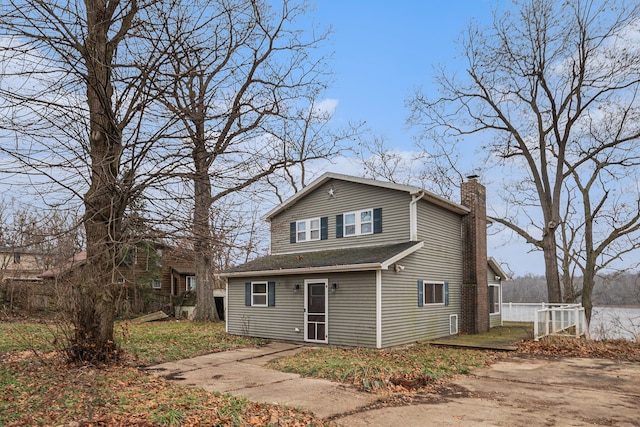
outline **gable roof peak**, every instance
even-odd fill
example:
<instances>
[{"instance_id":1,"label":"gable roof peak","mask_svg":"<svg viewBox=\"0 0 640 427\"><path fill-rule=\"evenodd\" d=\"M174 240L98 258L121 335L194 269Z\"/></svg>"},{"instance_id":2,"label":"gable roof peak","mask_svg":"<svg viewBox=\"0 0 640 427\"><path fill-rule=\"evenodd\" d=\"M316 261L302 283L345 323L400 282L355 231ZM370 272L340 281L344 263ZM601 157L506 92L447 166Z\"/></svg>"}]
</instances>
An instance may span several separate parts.
<instances>
[{"instance_id":1,"label":"gable roof peak","mask_svg":"<svg viewBox=\"0 0 640 427\"><path fill-rule=\"evenodd\" d=\"M332 179L356 183L405 192L411 195L421 195L421 198L429 201L439 206L459 214L467 214L470 210L466 207L451 201L445 198L415 186L401 184L385 181L330 172L325 172L324 174L267 213L261 218L264 220L269 220L298 201L307 194L312 192L318 187Z\"/></svg>"}]
</instances>

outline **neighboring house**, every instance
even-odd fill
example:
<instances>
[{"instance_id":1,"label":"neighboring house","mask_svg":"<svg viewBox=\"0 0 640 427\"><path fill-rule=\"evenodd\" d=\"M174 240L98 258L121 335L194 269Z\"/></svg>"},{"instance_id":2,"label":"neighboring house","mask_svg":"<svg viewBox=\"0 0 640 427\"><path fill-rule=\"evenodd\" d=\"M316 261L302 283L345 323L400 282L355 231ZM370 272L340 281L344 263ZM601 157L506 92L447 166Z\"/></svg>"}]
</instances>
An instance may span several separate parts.
<instances>
[{"instance_id":1,"label":"neighboring house","mask_svg":"<svg viewBox=\"0 0 640 427\"><path fill-rule=\"evenodd\" d=\"M46 296L38 292L42 280L40 276L45 269L45 257L42 253L26 248L0 247L0 303L8 304L10 308L20 307L22 309L39 308L46 305L47 301Z\"/></svg>"},{"instance_id":2,"label":"neighboring house","mask_svg":"<svg viewBox=\"0 0 640 427\"><path fill-rule=\"evenodd\" d=\"M11 280L20 281L40 281L39 276L45 269L45 265L44 256L40 253L25 249L5 247L0 247L0 281L7 281Z\"/></svg>"},{"instance_id":3,"label":"neighboring house","mask_svg":"<svg viewBox=\"0 0 640 427\"><path fill-rule=\"evenodd\" d=\"M271 254L225 271L220 276L227 278L227 332L232 334L315 343L382 348L464 332L475 333L486 331L494 321L501 321L491 298L500 297L500 291L489 292L488 276L507 278L497 264L486 259L486 200L484 187L475 180L462 183L462 204L457 204L424 190L414 187L331 173L327 173L264 216L271 224Z\"/></svg>"},{"instance_id":4,"label":"neighboring house","mask_svg":"<svg viewBox=\"0 0 640 427\"><path fill-rule=\"evenodd\" d=\"M144 290L147 299L151 298L156 301L156 305L165 303L170 304L187 291L195 290L196 285L193 255L190 250L173 247L164 244L143 242L124 249L121 261L115 270L113 279L115 283L122 286L126 298L136 311L149 309L149 301L142 301L139 291ZM46 271L41 275L45 282L68 285L80 280L83 267L86 262L86 252L81 252L59 268Z\"/></svg>"}]
</instances>

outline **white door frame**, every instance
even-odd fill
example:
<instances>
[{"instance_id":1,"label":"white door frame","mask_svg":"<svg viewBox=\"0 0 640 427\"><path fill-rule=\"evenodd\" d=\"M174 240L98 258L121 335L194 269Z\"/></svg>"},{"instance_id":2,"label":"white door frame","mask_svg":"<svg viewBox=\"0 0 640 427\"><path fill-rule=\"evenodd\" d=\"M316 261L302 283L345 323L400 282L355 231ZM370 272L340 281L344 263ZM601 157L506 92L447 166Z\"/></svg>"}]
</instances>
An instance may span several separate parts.
<instances>
[{"instance_id":1,"label":"white door frame","mask_svg":"<svg viewBox=\"0 0 640 427\"><path fill-rule=\"evenodd\" d=\"M328 343L328 279L305 279L304 284L304 341L322 343ZM309 297L308 293L309 291L309 284L324 284L324 298L325 302L324 307L324 313L309 313L308 309ZM311 315L324 315L324 339L309 339L308 332L309 323L308 316ZM318 322L310 322L314 324Z\"/></svg>"}]
</instances>

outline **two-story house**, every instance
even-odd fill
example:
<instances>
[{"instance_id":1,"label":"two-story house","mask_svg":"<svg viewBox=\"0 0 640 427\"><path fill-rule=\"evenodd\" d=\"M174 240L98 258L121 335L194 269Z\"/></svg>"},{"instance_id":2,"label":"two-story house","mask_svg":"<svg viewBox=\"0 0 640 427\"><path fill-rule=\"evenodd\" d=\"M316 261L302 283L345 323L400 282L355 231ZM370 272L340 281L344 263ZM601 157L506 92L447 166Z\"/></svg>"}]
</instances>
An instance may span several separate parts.
<instances>
[{"instance_id":1,"label":"two-story house","mask_svg":"<svg viewBox=\"0 0 640 427\"><path fill-rule=\"evenodd\" d=\"M225 271L222 276L227 278L227 333L295 341L381 348L454 334L461 330L471 333L483 332L499 322L500 282L507 277L495 261L486 257L486 202L484 187L475 180L462 183L462 204L457 204L420 188L331 173L328 172L264 216L271 224L271 254ZM489 286L489 276L494 286Z\"/></svg>"}]
</instances>

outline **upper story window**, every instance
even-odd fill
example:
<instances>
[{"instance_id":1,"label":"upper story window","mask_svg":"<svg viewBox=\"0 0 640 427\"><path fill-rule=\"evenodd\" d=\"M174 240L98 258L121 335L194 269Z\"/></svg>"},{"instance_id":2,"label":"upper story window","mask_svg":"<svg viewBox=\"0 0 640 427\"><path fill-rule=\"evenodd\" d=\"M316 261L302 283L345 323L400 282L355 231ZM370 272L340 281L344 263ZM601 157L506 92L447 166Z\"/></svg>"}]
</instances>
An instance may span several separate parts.
<instances>
[{"instance_id":1,"label":"upper story window","mask_svg":"<svg viewBox=\"0 0 640 427\"><path fill-rule=\"evenodd\" d=\"M382 210L380 207L375 209L367 209L344 213L336 216L336 238L362 235L373 234L382 232Z\"/></svg>"},{"instance_id":2,"label":"upper story window","mask_svg":"<svg viewBox=\"0 0 640 427\"><path fill-rule=\"evenodd\" d=\"M307 241L320 240L320 218L314 218L296 222L296 241L299 242Z\"/></svg>"},{"instance_id":3,"label":"upper story window","mask_svg":"<svg viewBox=\"0 0 640 427\"><path fill-rule=\"evenodd\" d=\"M13 261L15 264L19 264L21 261L21 253L19 252L14 252L13 255Z\"/></svg>"},{"instance_id":4,"label":"upper story window","mask_svg":"<svg viewBox=\"0 0 640 427\"><path fill-rule=\"evenodd\" d=\"M328 217L317 217L319 218L314 218L296 221L290 223L290 243L304 242L309 241L326 240L328 237Z\"/></svg>"},{"instance_id":5,"label":"upper story window","mask_svg":"<svg viewBox=\"0 0 640 427\"><path fill-rule=\"evenodd\" d=\"M359 211L347 213L344 214L344 236L352 236L356 235L369 234L373 233L373 209L368 209Z\"/></svg>"}]
</instances>

